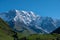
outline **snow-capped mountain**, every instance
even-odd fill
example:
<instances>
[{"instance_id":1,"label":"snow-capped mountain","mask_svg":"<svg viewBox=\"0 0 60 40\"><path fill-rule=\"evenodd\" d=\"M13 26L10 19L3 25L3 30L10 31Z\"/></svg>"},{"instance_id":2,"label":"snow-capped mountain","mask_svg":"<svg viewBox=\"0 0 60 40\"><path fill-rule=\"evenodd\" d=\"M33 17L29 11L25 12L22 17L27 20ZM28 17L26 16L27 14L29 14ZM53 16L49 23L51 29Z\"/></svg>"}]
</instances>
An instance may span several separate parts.
<instances>
[{"instance_id":1,"label":"snow-capped mountain","mask_svg":"<svg viewBox=\"0 0 60 40\"><path fill-rule=\"evenodd\" d=\"M38 15L34 14L34 12L30 11L26 12L28 11L23 11L15 10L11 10L6 12L0 13L0 17L5 21L9 23L10 26L14 29L18 31L21 31L26 29L31 33L50 33L56 29L60 26L60 19L59 21L55 20L54 20L50 17L42 17Z\"/></svg>"}]
</instances>

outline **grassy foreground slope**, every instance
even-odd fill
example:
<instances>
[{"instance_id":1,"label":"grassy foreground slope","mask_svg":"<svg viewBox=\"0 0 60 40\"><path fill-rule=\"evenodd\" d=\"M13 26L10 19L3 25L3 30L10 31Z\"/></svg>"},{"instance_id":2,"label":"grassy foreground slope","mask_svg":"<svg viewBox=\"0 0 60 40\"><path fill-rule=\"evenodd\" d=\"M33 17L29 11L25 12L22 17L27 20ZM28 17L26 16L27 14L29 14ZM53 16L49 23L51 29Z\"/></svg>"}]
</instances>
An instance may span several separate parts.
<instances>
[{"instance_id":1,"label":"grassy foreground slope","mask_svg":"<svg viewBox=\"0 0 60 40\"><path fill-rule=\"evenodd\" d=\"M0 40L13 40L13 36L12 38L13 33L11 29L9 27L6 22L4 22L0 17Z\"/></svg>"}]
</instances>

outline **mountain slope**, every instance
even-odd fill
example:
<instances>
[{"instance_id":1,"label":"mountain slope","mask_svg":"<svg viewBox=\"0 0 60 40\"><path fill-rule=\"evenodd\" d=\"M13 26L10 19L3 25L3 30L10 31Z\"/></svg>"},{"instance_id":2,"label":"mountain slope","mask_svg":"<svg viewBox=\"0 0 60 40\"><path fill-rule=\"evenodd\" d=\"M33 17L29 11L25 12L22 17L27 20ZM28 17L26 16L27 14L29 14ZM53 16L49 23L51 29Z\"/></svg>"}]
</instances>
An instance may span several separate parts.
<instances>
[{"instance_id":1,"label":"mountain slope","mask_svg":"<svg viewBox=\"0 0 60 40\"><path fill-rule=\"evenodd\" d=\"M21 37L28 36L29 35L29 31L25 29L23 32L16 32L12 30L14 29L11 29L9 25L4 21L0 18L0 40L14 40L15 38L15 36L19 37L17 38L23 38ZM16 35L14 34L18 34Z\"/></svg>"},{"instance_id":2,"label":"mountain slope","mask_svg":"<svg viewBox=\"0 0 60 40\"><path fill-rule=\"evenodd\" d=\"M60 34L60 27L58 28L52 32L50 33L55 33Z\"/></svg>"},{"instance_id":3,"label":"mountain slope","mask_svg":"<svg viewBox=\"0 0 60 40\"><path fill-rule=\"evenodd\" d=\"M0 40L13 40L13 36L12 38L13 33L9 27L6 22L4 22L0 17Z\"/></svg>"}]
</instances>

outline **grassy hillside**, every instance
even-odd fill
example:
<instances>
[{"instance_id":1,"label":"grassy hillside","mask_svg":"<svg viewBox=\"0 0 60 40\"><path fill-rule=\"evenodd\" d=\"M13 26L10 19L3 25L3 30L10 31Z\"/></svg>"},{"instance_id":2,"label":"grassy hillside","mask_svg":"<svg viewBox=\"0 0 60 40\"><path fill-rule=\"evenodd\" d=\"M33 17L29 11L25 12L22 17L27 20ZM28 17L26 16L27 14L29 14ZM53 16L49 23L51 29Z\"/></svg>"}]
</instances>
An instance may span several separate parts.
<instances>
[{"instance_id":1,"label":"grassy hillside","mask_svg":"<svg viewBox=\"0 0 60 40\"><path fill-rule=\"evenodd\" d=\"M19 40L60 40L60 34L32 34L32 35L25 37L24 37Z\"/></svg>"},{"instance_id":2,"label":"grassy hillside","mask_svg":"<svg viewBox=\"0 0 60 40\"><path fill-rule=\"evenodd\" d=\"M12 34L13 35L14 34L7 24L8 23L4 22L0 17L0 40L13 40Z\"/></svg>"}]
</instances>

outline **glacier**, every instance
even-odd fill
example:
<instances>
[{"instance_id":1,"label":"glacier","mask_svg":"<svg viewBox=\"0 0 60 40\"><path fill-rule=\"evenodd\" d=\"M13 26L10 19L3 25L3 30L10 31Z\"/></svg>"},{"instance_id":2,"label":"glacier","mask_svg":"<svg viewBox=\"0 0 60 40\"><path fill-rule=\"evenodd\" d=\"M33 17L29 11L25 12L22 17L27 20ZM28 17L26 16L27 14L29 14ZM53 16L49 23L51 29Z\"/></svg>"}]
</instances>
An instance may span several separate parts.
<instances>
[{"instance_id":1,"label":"glacier","mask_svg":"<svg viewBox=\"0 0 60 40\"><path fill-rule=\"evenodd\" d=\"M60 20L56 20L55 18L55 20L50 17L43 17L35 14L34 12L30 11L20 11L15 9L13 10L12 10L5 12L0 13L0 18L1 18L8 23L11 27L12 28L15 30L20 31L27 29L30 33L34 34L35 33L41 33L45 34L45 33L49 34L50 33L59 27L60 27Z\"/></svg>"}]
</instances>

